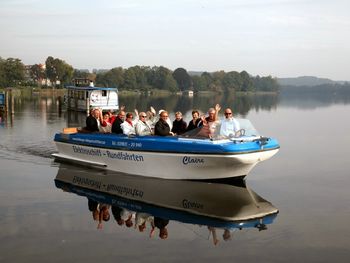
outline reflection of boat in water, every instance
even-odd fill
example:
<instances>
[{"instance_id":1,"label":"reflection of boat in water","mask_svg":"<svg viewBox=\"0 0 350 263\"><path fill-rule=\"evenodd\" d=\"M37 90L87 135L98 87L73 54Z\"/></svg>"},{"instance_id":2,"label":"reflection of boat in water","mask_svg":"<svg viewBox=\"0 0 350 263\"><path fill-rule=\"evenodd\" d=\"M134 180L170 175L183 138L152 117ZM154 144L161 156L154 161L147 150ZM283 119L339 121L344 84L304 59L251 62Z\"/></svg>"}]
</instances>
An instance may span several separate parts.
<instances>
[{"instance_id":1,"label":"reflection of boat in water","mask_svg":"<svg viewBox=\"0 0 350 263\"><path fill-rule=\"evenodd\" d=\"M144 178L115 172L99 170L87 170L77 167L61 165L55 180L56 186L66 191L81 195L98 202L120 207L137 212L146 213L169 220L175 220L181 222L223 228L234 228L257 227L271 223L278 213L278 209L248 188L242 180L238 181L235 185L230 184L214 183L195 181L170 180L151 178Z\"/></svg>"},{"instance_id":2,"label":"reflection of boat in water","mask_svg":"<svg viewBox=\"0 0 350 263\"><path fill-rule=\"evenodd\" d=\"M275 139L258 136L256 130L245 128L245 135L230 138L221 136L210 138L200 138L196 136L176 136L172 137L152 136L131 136L112 134L86 133L75 133L71 134L57 133L54 139L59 152L53 156L60 159L106 168L110 170L144 176L171 179L213 179L218 178L241 177L247 175L258 162L271 158L279 149L279 144ZM249 121L245 119L246 127L252 127Z\"/></svg>"}]
</instances>

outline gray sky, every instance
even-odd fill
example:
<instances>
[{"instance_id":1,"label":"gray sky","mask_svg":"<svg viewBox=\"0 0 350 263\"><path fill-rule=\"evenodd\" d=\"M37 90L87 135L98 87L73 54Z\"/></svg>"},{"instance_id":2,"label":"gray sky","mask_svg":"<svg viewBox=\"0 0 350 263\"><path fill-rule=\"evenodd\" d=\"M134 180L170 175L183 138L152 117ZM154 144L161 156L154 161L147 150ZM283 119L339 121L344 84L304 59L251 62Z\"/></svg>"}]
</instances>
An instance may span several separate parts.
<instances>
[{"instance_id":1,"label":"gray sky","mask_svg":"<svg viewBox=\"0 0 350 263\"><path fill-rule=\"evenodd\" d=\"M183 67L188 70L207 71L240 71L245 70L253 75L283 77L293 77L307 75L330 78L334 80L350 80L350 0L209 0L196 1L184 0L59 0L0 0L0 57L5 58L11 57L20 58L26 64L43 63L48 56L59 57L76 68L92 69L97 68L128 67L136 65L153 66L164 66L174 70L178 67Z\"/></svg>"}]
</instances>

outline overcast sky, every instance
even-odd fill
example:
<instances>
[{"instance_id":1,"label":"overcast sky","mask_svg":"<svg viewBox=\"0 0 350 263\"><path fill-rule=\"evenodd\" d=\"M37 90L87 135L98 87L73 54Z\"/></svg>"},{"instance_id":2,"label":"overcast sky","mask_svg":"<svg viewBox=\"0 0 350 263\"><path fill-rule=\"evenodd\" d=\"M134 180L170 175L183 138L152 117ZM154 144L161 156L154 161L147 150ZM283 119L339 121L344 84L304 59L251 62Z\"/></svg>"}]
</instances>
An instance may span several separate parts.
<instances>
[{"instance_id":1,"label":"overcast sky","mask_svg":"<svg viewBox=\"0 0 350 263\"><path fill-rule=\"evenodd\" d=\"M190 71L240 71L244 70L253 75L281 77L293 77L307 75L330 78L334 80L350 80L350 0L204 0L200 1L182 0L56 0L0 0L0 57L5 58L11 57L20 58L26 64L44 63L48 56L56 57L64 60L76 68L84 69L122 67L126 68L134 65L155 66L162 65L171 69L182 67Z\"/></svg>"}]
</instances>

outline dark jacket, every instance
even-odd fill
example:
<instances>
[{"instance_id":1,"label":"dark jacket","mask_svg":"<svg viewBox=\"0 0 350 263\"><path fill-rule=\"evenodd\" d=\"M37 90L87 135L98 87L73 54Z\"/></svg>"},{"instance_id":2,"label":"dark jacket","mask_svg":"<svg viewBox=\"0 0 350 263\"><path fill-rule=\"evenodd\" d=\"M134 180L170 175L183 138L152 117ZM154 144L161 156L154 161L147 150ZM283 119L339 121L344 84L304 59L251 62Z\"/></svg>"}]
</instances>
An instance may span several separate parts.
<instances>
[{"instance_id":1,"label":"dark jacket","mask_svg":"<svg viewBox=\"0 0 350 263\"><path fill-rule=\"evenodd\" d=\"M121 125L123 122L123 120L117 117L114 121L112 125L112 133L121 134L123 134L123 129L122 131Z\"/></svg>"},{"instance_id":2,"label":"dark jacket","mask_svg":"<svg viewBox=\"0 0 350 263\"><path fill-rule=\"evenodd\" d=\"M174 120L173 122L173 126L171 131L174 133L177 133L175 134L180 135L186 132L187 124L182 118L181 120L177 121L179 120Z\"/></svg>"},{"instance_id":3,"label":"dark jacket","mask_svg":"<svg viewBox=\"0 0 350 263\"><path fill-rule=\"evenodd\" d=\"M190 121L187 127L186 131L189 131L194 129L197 128L201 120L199 117L195 122L194 124L192 119L191 121Z\"/></svg>"},{"instance_id":4,"label":"dark jacket","mask_svg":"<svg viewBox=\"0 0 350 263\"><path fill-rule=\"evenodd\" d=\"M96 132L96 131L98 132L99 130L97 121L93 116L89 115L86 119L86 130L90 131L91 132Z\"/></svg>"},{"instance_id":5,"label":"dark jacket","mask_svg":"<svg viewBox=\"0 0 350 263\"><path fill-rule=\"evenodd\" d=\"M170 128L167 122L166 122L161 119L155 124L154 134L157 135L162 136L166 136L170 135Z\"/></svg>"}]
</instances>

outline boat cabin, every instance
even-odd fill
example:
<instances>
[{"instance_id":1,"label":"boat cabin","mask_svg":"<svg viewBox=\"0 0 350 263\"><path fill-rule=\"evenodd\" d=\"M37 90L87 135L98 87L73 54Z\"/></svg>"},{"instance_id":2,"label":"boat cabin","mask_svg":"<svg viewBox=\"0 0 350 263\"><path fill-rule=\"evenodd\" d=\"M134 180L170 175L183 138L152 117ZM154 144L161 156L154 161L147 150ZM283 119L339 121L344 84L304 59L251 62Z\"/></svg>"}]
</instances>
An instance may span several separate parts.
<instances>
[{"instance_id":1,"label":"boat cabin","mask_svg":"<svg viewBox=\"0 0 350 263\"><path fill-rule=\"evenodd\" d=\"M117 88L99 87L95 87L92 81L88 79L79 78L74 80L74 85L68 86L67 87L66 101L68 110L80 111L84 111L89 112L93 108L100 108L103 110L118 110L119 106L118 101L118 92Z\"/></svg>"}]
</instances>

